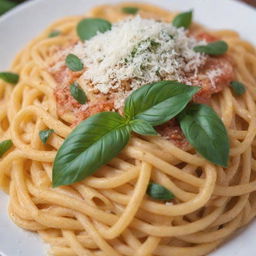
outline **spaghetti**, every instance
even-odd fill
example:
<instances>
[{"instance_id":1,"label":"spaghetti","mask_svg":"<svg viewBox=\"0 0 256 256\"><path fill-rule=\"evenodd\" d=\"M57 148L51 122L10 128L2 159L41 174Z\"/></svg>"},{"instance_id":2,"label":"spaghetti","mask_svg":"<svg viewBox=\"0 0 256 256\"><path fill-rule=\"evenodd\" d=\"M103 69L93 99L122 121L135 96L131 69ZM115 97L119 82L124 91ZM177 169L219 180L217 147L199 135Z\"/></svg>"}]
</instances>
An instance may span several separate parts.
<instances>
[{"instance_id":1,"label":"spaghetti","mask_svg":"<svg viewBox=\"0 0 256 256\"><path fill-rule=\"evenodd\" d=\"M228 54L233 61L236 79L244 83L247 90L243 96L235 97L232 93L230 87L226 86L222 92L212 96L211 105L222 119L227 129L231 145L229 165L225 168L210 163L189 147L186 151L162 137L132 137L128 145L119 155L92 176L72 185L52 188L51 184L52 168L56 152L71 131L76 118L70 113L60 113L57 109L56 99L54 93L57 83L48 69L54 54L58 49L68 47L76 38L75 28L81 17L69 17L56 22L25 48L14 60L11 70L20 74L20 81L15 87L0 80L1 103L0 114L0 128L1 140L11 139L14 145L2 158L0 164L0 185L10 195L9 214L12 220L19 226L25 229L38 232L44 241L51 244L51 254L64 256L75 255L119 256L123 255L150 256L182 256L186 255L195 256L205 255L215 249L239 228L249 223L256 215L256 102L256 50L251 44L240 39L237 33L227 30L210 32L213 36L225 40L229 46ZM114 6L105 5L95 8L87 15L91 17L99 17L115 22L125 17L121 10L124 6L131 5L139 8L141 17L169 20L174 18L172 13L149 5L125 3ZM154 200L145 195L150 180L163 185L175 194L175 201L165 203ZM47 145L43 145L38 135L42 129L54 129L54 134L47 140ZM49 33L55 30L62 32L59 36L48 38ZM193 25L193 30L204 31L199 25Z\"/></svg>"}]
</instances>

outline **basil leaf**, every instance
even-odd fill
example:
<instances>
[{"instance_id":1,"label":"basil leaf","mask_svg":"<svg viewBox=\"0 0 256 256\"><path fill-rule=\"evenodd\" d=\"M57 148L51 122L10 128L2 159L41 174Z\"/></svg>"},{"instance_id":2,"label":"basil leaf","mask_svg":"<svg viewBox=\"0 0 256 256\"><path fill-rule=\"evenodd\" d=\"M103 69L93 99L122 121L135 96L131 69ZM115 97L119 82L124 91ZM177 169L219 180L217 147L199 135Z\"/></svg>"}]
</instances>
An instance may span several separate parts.
<instances>
[{"instance_id":1,"label":"basil leaf","mask_svg":"<svg viewBox=\"0 0 256 256\"><path fill-rule=\"evenodd\" d=\"M11 148L13 144L11 140L4 140L6 141L2 141L0 144L0 157L3 157L1 156Z\"/></svg>"},{"instance_id":2,"label":"basil leaf","mask_svg":"<svg viewBox=\"0 0 256 256\"><path fill-rule=\"evenodd\" d=\"M86 177L91 175L103 165L109 162L113 158L125 147L129 140L130 136L130 128L125 119L116 112L103 112L94 115L85 120L78 125L66 139L58 151L54 162L53 171L53 187L71 184L82 180Z\"/></svg>"},{"instance_id":3,"label":"basil leaf","mask_svg":"<svg viewBox=\"0 0 256 256\"><path fill-rule=\"evenodd\" d=\"M54 30L48 34L48 38L52 38L57 36L61 34L62 33L58 30Z\"/></svg>"},{"instance_id":4,"label":"basil leaf","mask_svg":"<svg viewBox=\"0 0 256 256\"><path fill-rule=\"evenodd\" d=\"M82 41L87 40L88 40L93 37L99 32L103 33L111 29L112 26L111 23L106 20L98 18L86 18L79 22L77 26L77 33L80 38Z\"/></svg>"},{"instance_id":5,"label":"basil leaf","mask_svg":"<svg viewBox=\"0 0 256 256\"><path fill-rule=\"evenodd\" d=\"M132 131L133 131L139 134L144 135L149 135L153 136L158 134L157 133L156 131L147 121L136 119L137 120L133 120L129 123L131 127Z\"/></svg>"},{"instance_id":6,"label":"basil leaf","mask_svg":"<svg viewBox=\"0 0 256 256\"><path fill-rule=\"evenodd\" d=\"M166 188L163 186L159 184L155 183L149 183L147 190L147 194L154 199L161 200L170 200L175 198L174 194Z\"/></svg>"},{"instance_id":7,"label":"basil leaf","mask_svg":"<svg viewBox=\"0 0 256 256\"><path fill-rule=\"evenodd\" d=\"M8 0L1 0L0 3L0 15L1 15L8 11L17 5L18 4Z\"/></svg>"},{"instance_id":8,"label":"basil leaf","mask_svg":"<svg viewBox=\"0 0 256 256\"><path fill-rule=\"evenodd\" d=\"M14 84L18 83L19 79L19 75L15 73L11 72L0 72L0 79L1 79L8 83Z\"/></svg>"},{"instance_id":9,"label":"basil leaf","mask_svg":"<svg viewBox=\"0 0 256 256\"><path fill-rule=\"evenodd\" d=\"M73 98L79 102L81 104L85 104L87 100L86 94L85 93L78 83L77 82L73 82L75 83L71 84L70 88L70 92Z\"/></svg>"},{"instance_id":10,"label":"basil leaf","mask_svg":"<svg viewBox=\"0 0 256 256\"><path fill-rule=\"evenodd\" d=\"M65 62L68 68L73 71L80 71L82 70L84 66L82 62L76 55L72 54L68 54L65 60Z\"/></svg>"},{"instance_id":11,"label":"basil leaf","mask_svg":"<svg viewBox=\"0 0 256 256\"><path fill-rule=\"evenodd\" d=\"M47 144L46 143L48 139L52 134L54 131L53 129L46 129L48 130L43 130L39 132L39 136L43 144Z\"/></svg>"},{"instance_id":12,"label":"basil leaf","mask_svg":"<svg viewBox=\"0 0 256 256\"><path fill-rule=\"evenodd\" d=\"M184 12L179 14L174 18L172 22L173 26L177 27L178 28L183 27L187 29L191 24L192 23L193 11L187 11L189 12Z\"/></svg>"},{"instance_id":13,"label":"basil leaf","mask_svg":"<svg viewBox=\"0 0 256 256\"><path fill-rule=\"evenodd\" d=\"M133 14L134 15L138 13L139 9L140 8L134 7L124 7L123 9L122 7L122 12L128 14Z\"/></svg>"},{"instance_id":14,"label":"basil leaf","mask_svg":"<svg viewBox=\"0 0 256 256\"><path fill-rule=\"evenodd\" d=\"M211 55L221 55L227 52L228 48L228 44L224 41L223 40L219 40L219 41L212 42L207 44L207 45L196 46L193 48L195 52L205 53Z\"/></svg>"},{"instance_id":15,"label":"basil leaf","mask_svg":"<svg viewBox=\"0 0 256 256\"><path fill-rule=\"evenodd\" d=\"M244 85L245 84L243 84L240 82L236 81L232 81L230 84L231 87L233 92L237 95L239 95L239 96L245 93L246 89Z\"/></svg>"},{"instance_id":16,"label":"basil leaf","mask_svg":"<svg viewBox=\"0 0 256 256\"><path fill-rule=\"evenodd\" d=\"M195 103L188 106L178 117L182 131L187 139L195 148L201 155L211 162L218 165L222 166L227 167L228 163L229 149L229 141L226 129L223 123L213 109L206 105L202 104L195 104Z\"/></svg>"},{"instance_id":17,"label":"basil leaf","mask_svg":"<svg viewBox=\"0 0 256 256\"><path fill-rule=\"evenodd\" d=\"M162 81L150 84L141 87L135 91L126 99L124 111L126 116L129 120L136 119L141 119L146 121L153 126L156 126L166 122L174 117L183 110L192 98L193 96L199 89L198 87L188 86L175 81Z\"/></svg>"}]
</instances>

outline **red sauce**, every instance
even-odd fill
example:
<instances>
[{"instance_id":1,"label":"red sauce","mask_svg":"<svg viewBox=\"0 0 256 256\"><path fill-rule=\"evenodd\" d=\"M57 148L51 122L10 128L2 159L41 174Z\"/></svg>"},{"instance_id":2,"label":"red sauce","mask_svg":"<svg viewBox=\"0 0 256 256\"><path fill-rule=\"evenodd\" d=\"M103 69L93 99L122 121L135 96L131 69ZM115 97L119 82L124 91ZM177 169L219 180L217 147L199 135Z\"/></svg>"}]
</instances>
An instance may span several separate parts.
<instances>
[{"instance_id":1,"label":"red sauce","mask_svg":"<svg viewBox=\"0 0 256 256\"><path fill-rule=\"evenodd\" d=\"M191 83L194 86L200 86L201 90L194 96L193 101L195 102L208 104L212 95L221 91L234 79L234 71L231 59L227 55L217 57L208 57L206 62L198 71L198 75L191 74L187 74L187 81ZM57 103L57 108L60 115L68 111L72 111L76 116L76 122L72 125L76 125L83 120L96 113L113 110L114 106L114 103L103 95L96 100L89 102L85 108L80 104L71 96L69 88L70 84L72 83L81 76L82 72L73 72L64 66L59 69L59 70L52 73L58 85L55 90L55 95ZM174 119L156 128L159 133L179 147L185 149L188 145L188 143L184 136L178 123ZM199 40L205 39L208 43L219 39L206 33L201 33L195 36ZM207 75L208 72L212 72L215 70L221 70L221 73L211 79Z\"/></svg>"}]
</instances>

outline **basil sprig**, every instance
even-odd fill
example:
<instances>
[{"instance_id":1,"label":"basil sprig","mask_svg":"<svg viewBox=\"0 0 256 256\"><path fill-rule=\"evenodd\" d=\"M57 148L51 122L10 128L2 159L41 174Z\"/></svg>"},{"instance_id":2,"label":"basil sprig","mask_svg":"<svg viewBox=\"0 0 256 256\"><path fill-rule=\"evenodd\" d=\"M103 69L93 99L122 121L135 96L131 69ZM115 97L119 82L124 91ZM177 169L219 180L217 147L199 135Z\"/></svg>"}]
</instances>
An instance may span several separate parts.
<instances>
[{"instance_id":1,"label":"basil sprig","mask_svg":"<svg viewBox=\"0 0 256 256\"><path fill-rule=\"evenodd\" d=\"M62 33L58 30L54 30L48 34L48 38L52 38L57 36L61 34Z\"/></svg>"},{"instance_id":2,"label":"basil sprig","mask_svg":"<svg viewBox=\"0 0 256 256\"><path fill-rule=\"evenodd\" d=\"M73 71L79 71L83 70L84 66L82 62L76 55L72 54L68 54L65 60L65 62L68 68Z\"/></svg>"},{"instance_id":3,"label":"basil sprig","mask_svg":"<svg viewBox=\"0 0 256 256\"><path fill-rule=\"evenodd\" d=\"M175 117L178 113L182 111L191 99L194 94L199 91L199 87L193 87L173 81L162 81L143 86L132 93L126 100L124 110L126 116L131 119L141 119L146 121L153 126L159 125Z\"/></svg>"},{"instance_id":4,"label":"basil sprig","mask_svg":"<svg viewBox=\"0 0 256 256\"><path fill-rule=\"evenodd\" d=\"M123 7L122 10L123 13L129 14L133 14L134 15L138 13L139 9L140 8L134 7Z\"/></svg>"},{"instance_id":5,"label":"basil sprig","mask_svg":"<svg viewBox=\"0 0 256 256\"><path fill-rule=\"evenodd\" d=\"M228 48L228 44L224 41L222 40L217 41L211 42L206 45L203 45L195 46L194 49L195 52L205 53L211 55L221 55L227 52Z\"/></svg>"},{"instance_id":6,"label":"basil sprig","mask_svg":"<svg viewBox=\"0 0 256 256\"><path fill-rule=\"evenodd\" d=\"M195 148L201 155L211 162L224 167L227 167L228 162L229 148L229 141L226 129L223 123L213 109L206 105L202 104L197 104L193 103L186 108L178 117L182 131L187 139Z\"/></svg>"},{"instance_id":7,"label":"basil sprig","mask_svg":"<svg viewBox=\"0 0 256 256\"><path fill-rule=\"evenodd\" d=\"M106 20L98 18L88 18L81 20L78 24L76 30L77 28L77 33L80 38L82 41L87 40L88 40L93 37L99 32L103 33L111 29L112 27L111 23Z\"/></svg>"},{"instance_id":8,"label":"basil sprig","mask_svg":"<svg viewBox=\"0 0 256 256\"><path fill-rule=\"evenodd\" d=\"M74 83L70 85L70 92L72 96L75 100L81 104L85 104L87 100L87 98L85 93L78 83L76 82L74 82Z\"/></svg>"},{"instance_id":9,"label":"basil sprig","mask_svg":"<svg viewBox=\"0 0 256 256\"><path fill-rule=\"evenodd\" d=\"M6 141L2 141L0 144L0 157L3 157L1 156L11 148L13 144L11 140L4 140Z\"/></svg>"},{"instance_id":10,"label":"basil sprig","mask_svg":"<svg viewBox=\"0 0 256 256\"><path fill-rule=\"evenodd\" d=\"M80 181L94 173L98 168L107 163L119 153L125 146L128 142L130 137L130 127L122 116L115 112L103 112L94 115L79 124L70 135L69 135L60 148L55 158L53 170L53 186L56 187L61 185L65 185Z\"/></svg>"},{"instance_id":11,"label":"basil sprig","mask_svg":"<svg viewBox=\"0 0 256 256\"><path fill-rule=\"evenodd\" d=\"M41 141L42 141L43 144L46 144L47 141L54 131L53 129L45 129L47 130L43 130L39 132L39 136Z\"/></svg>"},{"instance_id":12,"label":"basil sprig","mask_svg":"<svg viewBox=\"0 0 256 256\"><path fill-rule=\"evenodd\" d=\"M231 87L233 92L237 95L239 96L244 94L246 90L244 84L240 82L236 81L232 81L230 84Z\"/></svg>"},{"instance_id":13,"label":"basil sprig","mask_svg":"<svg viewBox=\"0 0 256 256\"><path fill-rule=\"evenodd\" d=\"M176 115L184 109L193 96L198 90L198 88L189 86L173 81L165 81L143 86L132 93L127 99L125 103L124 113L124 117L117 113L113 112L104 112L96 114L81 122L66 139L56 155L53 168L53 186L68 185L82 180L86 177L94 173L98 168L107 163L114 157L127 145L132 131L145 135L155 135L156 133L152 126L158 124L162 124Z\"/></svg>"},{"instance_id":14,"label":"basil sprig","mask_svg":"<svg viewBox=\"0 0 256 256\"><path fill-rule=\"evenodd\" d=\"M162 200L167 201L175 198L174 194L169 190L163 186L159 184L151 182L152 183L149 183L147 190L147 194L154 199L158 200Z\"/></svg>"},{"instance_id":15,"label":"basil sprig","mask_svg":"<svg viewBox=\"0 0 256 256\"><path fill-rule=\"evenodd\" d=\"M19 80L19 75L15 73L11 72L0 72L0 79L4 80L5 82L13 84L17 84Z\"/></svg>"},{"instance_id":16,"label":"basil sprig","mask_svg":"<svg viewBox=\"0 0 256 256\"><path fill-rule=\"evenodd\" d=\"M193 16L193 11L187 11L189 12L184 12L179 14L174 18L172 22L173 26L177 27L178 28L182 27L186 29L191 25Z\"/></svg>"}]
</instances>

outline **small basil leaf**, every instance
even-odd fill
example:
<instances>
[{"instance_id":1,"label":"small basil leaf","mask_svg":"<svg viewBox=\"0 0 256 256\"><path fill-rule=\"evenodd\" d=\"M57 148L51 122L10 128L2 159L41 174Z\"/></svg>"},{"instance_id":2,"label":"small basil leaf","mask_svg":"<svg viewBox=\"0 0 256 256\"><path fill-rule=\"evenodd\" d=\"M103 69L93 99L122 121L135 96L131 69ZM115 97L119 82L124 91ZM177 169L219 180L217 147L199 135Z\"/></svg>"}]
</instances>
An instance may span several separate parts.
<instances>
[{"instance_id":1,"label":"small basil leaf","mask_svg":"<svg viewBox=\"0 0 256 256\"><path fill-rule=\"evenodd\" d=\"M87 100L86 94L85 93L78 83L76 82L74 82L74 83L70 85L70 92L73 98L79 102L81 104L85 104Z\"/></svg>"},{"instance_id":2,"label":"small basil leaf","mask_svg":"<svg viewBox=\"0 0 256 256\"><path fill-rule=\"evenodd\" d=\"M157 135L157 134L156 130L146 121L137 119L135 120L133 120L129 123L131 127L132 131L133 131L139 134L144 135L148 135L153 136Z\"/></svg>"},{"instance_id":3,"label":"small basil leaf","mask_svg":"<svg viewBox=\"0 0 256 256\"><path fill-rule=\"evenodd\" d=\"M180 120L180 125L183 132L188 141L192 144L199 153L208 160L213 163L222 166L227 167L230 146L229 145L229 141L226 129L223 123L213 109L206 105L202 104L190 104L178 117L179 122Z\"/></svg>"},{"instance_id":4,"label":"small basil leaf","mask_svg":"<svg viewBox=\"0 0 256 256\"><path fill-rule=\"evenodd\" d=\"M205 53L211 55L221 55L227 52L228 48L228 44L224 41L223 40L219 40L219 41L212 42L207 44L208 45L195 46L194 49L195 52Z\"/></svg>"},{"instance_id":5,"label":"small basil leaf","mask_svg":"<svg viewBox=\"0 0 256 256\"><path fill-rule=\"evenodd\" d=\"M236 81L232 81L230 84L231 87L233 92L237 95L239 95L239 96L245 93L246 89L244 85L245 84L243 84L240 82Z\"/></svg>"},{"instance_id":6,"label":"small basil leaf","mask_svg":"<svg viewBox=\"0 0 256 256\"><path fill-rule=\"evenodd\" d=\"M1 156L11 148L13 144L11 140L4 140L6 141L2 141L0 144L0 157L3 157Z\"/></svg>"},{"instance_id":7,"label":"small basil leaf","mask_svg":"<svg viewBox=\"0 0 256 256\"><path fill-rule=\"evenodd\" d=\"M84 66L82 62L76 55L72 54L68 54L65 60L65 62L68 68L73 71L80 71L82 70Z\"/></svg>"},{"instance_id":8,"label":"small basil leaf","mask_svg":"<svg viewBox=\"0 0 256 256\"><path fill-rule=\"evenodd\" d=\"M178 28L183 27L187 29L191 24L192 22L193 12L191 11L187 11L189 12L184 12L179 14L174 18L172 22L173 26L177 27Z\"/></svg>"},{"instance_id":9,"label":"small basil leaf","mask_svg":"<svg viewBox=\"0 0 256 256\"><path fill-rule=\"evenodd\" d=\"M15 73L9 72L0 72L0 79L4 80L5 82L13 84L17 84L19 80L19 75Z\"/></svg>"},{"instance_id":10,"label":"small basil leaf","mask_svg":"<svg viewBox=\"0 0 256 256\"><path fill-rule=\"evenodd\" d=\"M191 100L193 96L199 89L198 87L188 86L175 81L162 81L151 84L146 85L141 87L135 91L126 99L124 111L126 116L129 120L136 119L141 119L146 121L153 126L159 125L171 119L181 112Z\"/></svg>"},{"instance_id":11,"label":"small basil leaf","mask_svg":"<svg viewBox=\"0 0 256 256\"><path fill-rule=\"evenodd\" d=\"M134 7L124 7L123 9L122 7L122 12L128 14L133 14L134 15L138 13L139 9L140 8Z\"/></svg>"},{"instance_id":12,"label":"small basil leaf","mask_svg":"<svg viewBox=\"0 0 256 256\"><path fill-rule=\"evenodd\" d=\"M54 162L53 171L53 187L71 184L82 180L91 175L103 165L109 162L113 158L125 147L129 140L131 131L129 126L124 118L115 112L101 112L90 117L79 124L65 140L63 144L58 151Z\"/></svg>"},{"instance_id":13,"label":"small basil leaf","mask_svg":"<svg viewBox=\"0 0 256 256\"><path fill-rule=\"evenodd\" d=\"M87 40L88 40L93 37L99 32L103 33L111 29L112 26L111 23L106 20L98 18L86 18L79 22L77 26L77 33L80 38L82 41Z\"/></svg>"},{"instance_id":14,"label":"small basil leaf","mask_svg":"<svg viewBox=\"0 0 256 256\"><path fill-rule=\"evenodd\" d=\"M48 38L52 38L57 36L61 34L62 33L58 30L54 30L48 34Z\"/></svg>"},{"instance_id":15,"label":"small basil leaf","mask_svg":"<svg viewBox=\"0 0 256 256\"><path fill-rule=\"evenodd\" d=\"M147 194L154 199L159 200L170 200L175 198L174 194L166 188L163 186L159 184L155 183L149 183L147 190Z\"/></svg>"},{"instance_id":16,"label":"small basil leaf","mask_svg":"<svg viewBox=\"0 0 256 256\"><path fill-rule=\"evenodd\" d=\"M52 134L54 131L53 129L46 129L48 130L43 130L39 132L39 136L41 141L42 141L43 144L47 144L46 143L48 139Z\"/></svg>"},{"instance_id":17,"label":"small basil leaf","mask_svg":"<svg viewBox=\"0 0 256 256\"><path fill-rule=\"evenodd\" d=\"M1 15L8 11L17 5L18 4L8 0L1 0L0 3L0 15Z\"/></svg>"}]
</instances>

